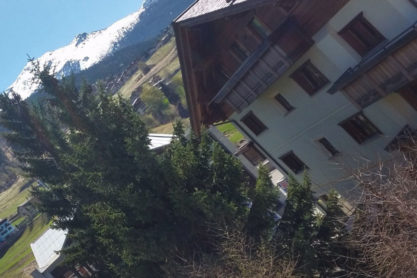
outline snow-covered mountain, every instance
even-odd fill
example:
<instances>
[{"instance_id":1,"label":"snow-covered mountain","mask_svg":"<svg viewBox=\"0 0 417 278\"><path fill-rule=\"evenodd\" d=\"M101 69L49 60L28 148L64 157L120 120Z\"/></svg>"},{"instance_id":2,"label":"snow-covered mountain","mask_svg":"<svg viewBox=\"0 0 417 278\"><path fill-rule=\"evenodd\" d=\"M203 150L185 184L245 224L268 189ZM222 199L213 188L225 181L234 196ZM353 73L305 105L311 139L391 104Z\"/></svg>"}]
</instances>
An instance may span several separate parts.
<instances>
[{"instance_id":1,"label":"snow-covered mountain","mask_svg":"<svg viewBox=\"0 0 417 278\"><path fill-rule=\"evenodd\" d=\"M130 57L135 58L140 54L136 49L135 53L135 46L145 42L156 38L162 30L166 28L174 18L180 14L194 0L145 0L141 8L136 12L116 22L109 27L103 30L93 32L89 34L85 33L76 36L70 44L54 51L48 52L36 59L40 66L49 66L55 73L59 77L67 76L71 73L77 74L95 66L99 66L102 61L113 59L118 59L118 52L123 53L125 58L127 50L133 53ZM28 97L39 89L39 84L33 81L33 65L29 62L24 68L15 81L9 88L19 94L24 98Z\"/></svg>"}]
</instances>

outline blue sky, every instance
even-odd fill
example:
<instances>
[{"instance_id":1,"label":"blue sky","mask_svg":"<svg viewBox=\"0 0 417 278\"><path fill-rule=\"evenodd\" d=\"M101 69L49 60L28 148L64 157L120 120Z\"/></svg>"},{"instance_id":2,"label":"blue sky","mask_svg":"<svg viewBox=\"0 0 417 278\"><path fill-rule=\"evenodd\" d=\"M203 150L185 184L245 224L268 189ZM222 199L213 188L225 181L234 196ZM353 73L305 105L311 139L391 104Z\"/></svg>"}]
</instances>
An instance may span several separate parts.
<instances>
[{"instance_id":1,"label":"blue sky","mask_svg":"<svg viewBox=\"0 0 417 278\"><path fill-rule=\"evenodd\" d=\"M27 62L27 53L32 57L38 57L47 51L53 50L66 45L71 42L74 36L80 33L94 31L105 28L114 22L138 10L143 0L23 0L0 0L0 92L6 89L16 78Z\"/></svg>"}]
</instances>

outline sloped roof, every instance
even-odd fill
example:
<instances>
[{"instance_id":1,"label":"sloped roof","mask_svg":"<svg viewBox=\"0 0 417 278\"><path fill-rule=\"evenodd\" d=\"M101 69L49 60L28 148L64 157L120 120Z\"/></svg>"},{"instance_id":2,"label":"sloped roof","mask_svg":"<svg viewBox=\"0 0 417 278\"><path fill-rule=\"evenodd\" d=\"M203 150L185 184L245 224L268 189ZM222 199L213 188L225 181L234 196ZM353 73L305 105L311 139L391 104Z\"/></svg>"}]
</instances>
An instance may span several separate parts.
<instances>
[{"instance_id":1,"label":"sloped roof","mask_svg":"<svg viewBox=\"0 0 417 278\"><path fill-rule=\"evenodd\" d=\"M174 20L174 24L189 25L196 25L212 21L227 16L231 16L257 7L260 5L273 2L279 0L233 0L229 1L225 0L198 0L193 4L176 19Z\"/></svg>"},{"instance_id":2,"label":"sloped roof","mask_svg":"<svg viewBox=\"0 0 417 278\"><path fill-rule=\"evenodd\" d=\"M173 138L173 135L169 134L155 134L151 133L147 136L150 140L151 141L149 147L151 150L160 148L166 146L170 144Z\"/></svg>"},{"instance_id":3,"label":"sloped roof","mask_svg":"<svg viewBox=\"0 0 417 278\"><path fill-rule=\"evenodd\" d=\"M229 1L223 0L198 0L176 20L178 21L182 21L197 17L206 14L214 12L240 3L250 1L248 0L234 0Z\"/></svg>"},{"instance_id":4,"label":"sloped roof","mask_svg":"<svg viewBox=\"0 0 417 278\"><path fill-rule=\"evenodd\" d=\"M52 229L48 229L45 233L34 242L30 244L32 250L38 265L38 270L42 273L48 269L60 256L60 251L62 250L66 240L67 235L67 231L61 230Z\"/></svg>"}]
</instances>

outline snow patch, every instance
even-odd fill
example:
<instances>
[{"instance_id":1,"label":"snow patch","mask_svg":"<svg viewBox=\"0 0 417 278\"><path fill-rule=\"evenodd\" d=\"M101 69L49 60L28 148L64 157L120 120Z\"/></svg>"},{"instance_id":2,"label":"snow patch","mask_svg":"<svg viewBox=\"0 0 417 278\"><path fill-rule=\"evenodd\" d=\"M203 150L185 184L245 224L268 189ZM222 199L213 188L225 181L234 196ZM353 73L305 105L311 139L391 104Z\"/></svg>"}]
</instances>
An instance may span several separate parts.
<instances>
[{"instance_id":1,"label":"snow patch","mask_svg":"<svg viewBox=\"0 0 417 278\"><path fill-rule=\"evenodd\" d=\"M109 27L103 30L93 32L89 34L84 33L76 36L70 44L57 50L46 53L36 60L42 68L48 66L55 72L58 77L62 77L72 73L76 73L89 68L99 62L112 53L117 50L118 42L124 37L127 32L131 31L138 22L141 14L146 10L142 7L140 10L116 22ZM28 63L12 85L8 89L13 91L21 95L23 99L27 98L41 86L38 82L34 82L33 65Z\"/></svg>"}]
</instances>

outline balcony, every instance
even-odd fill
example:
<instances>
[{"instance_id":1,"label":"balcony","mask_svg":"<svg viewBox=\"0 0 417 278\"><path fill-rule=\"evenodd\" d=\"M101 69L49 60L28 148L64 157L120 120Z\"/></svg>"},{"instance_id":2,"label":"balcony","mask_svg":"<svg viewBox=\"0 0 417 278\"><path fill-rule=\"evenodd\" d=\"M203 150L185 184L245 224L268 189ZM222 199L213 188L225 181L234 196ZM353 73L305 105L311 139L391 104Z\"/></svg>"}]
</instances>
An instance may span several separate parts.
<instances>
[{"instance_id":1,"label":"balcony","mask_svg":"<svg viewBox=\"0 0 417 278\"><path fill-rule=\"evenodd\" d=\"M381 46L377 48L362 60L356 67L348 69L333 85L328 92L332 94L340 90L355 104L361 108L366 107L387 95L400 89L417 78L417 22L392 40L386 42Z\"/></svg>"},{"instance_id":2,"label":"balcony","mask_svg":"<svg viewBox=\"0 0 417 278\"><path fill-rule=\"evenodd\" d=\"M385 151L389 152L393 152L399 150L406 150L408 149L415 144L416 134L417 136L417 131L412 129L410 126L406 125L396 136L385 148Z\"/></svg>"},{"instance_id":3,"label":"balcony","mask_svg":"<svg viewBox=\"0 0 417 278\"><path fill-rule=\"evenodd\" d=\"M287 71L288 68L310 48L313 43L312 39L306 35L296 22L290 19L263 41L250 56L245 59L240 66L226 82L216 95L211 99L210 104L219 104L225 102L231 106L236 111L240 111L250 104L261 94Z\"/></svg>"},{"instance_id":4,"label":"balcony","mask_svg":"<svg viewBox=\"0 0 417 278\"><path fill-rule=\"evenodd\" d=\"M258 168L261 164L268 169L272 183L277 186L281 193L280 199L281 203L285 203L285 199L287 195L287 191L288 183L286 178L283 173L276 168L268 157L263 153L260 150L254 142L251 142L247 139L242 140L242 142L239 147L234 144L215 126L211 126L208 130L211 137L217 141L226 150L230 153L234 155L239 160L246 171L252 176L256 178L258 177Z\"/></svg>"}]
</instances>

